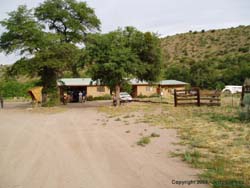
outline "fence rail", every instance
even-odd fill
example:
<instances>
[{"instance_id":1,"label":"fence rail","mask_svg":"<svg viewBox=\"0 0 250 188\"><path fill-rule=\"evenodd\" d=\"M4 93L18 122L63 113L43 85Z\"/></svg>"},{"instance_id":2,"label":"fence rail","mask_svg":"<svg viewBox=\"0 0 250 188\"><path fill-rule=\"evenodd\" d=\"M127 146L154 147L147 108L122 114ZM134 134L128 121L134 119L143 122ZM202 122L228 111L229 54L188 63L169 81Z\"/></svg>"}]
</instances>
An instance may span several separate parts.
<instances>
[{"instance_id":1,"label":"fence rail","mask_svg":"<svg viewBox=\"0 0 250 188\"><path fill-rule=\"evenodd\" d=\"M175 107L181 105L194 105L199 106L203 105L216 106L220 106L220 92L217 91L201 92L199 88L191 88L193 89L185 90L174 90L174 99Z\"/></svg>"}]
</instances>

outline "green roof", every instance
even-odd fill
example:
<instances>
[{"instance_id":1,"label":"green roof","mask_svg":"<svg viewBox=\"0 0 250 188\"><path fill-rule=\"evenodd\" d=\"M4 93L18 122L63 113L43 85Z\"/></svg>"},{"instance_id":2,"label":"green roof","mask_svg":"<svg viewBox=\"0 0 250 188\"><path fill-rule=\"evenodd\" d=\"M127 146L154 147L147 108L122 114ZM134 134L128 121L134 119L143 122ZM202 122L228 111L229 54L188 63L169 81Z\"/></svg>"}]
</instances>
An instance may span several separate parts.
<instances>
[{"instance_id":1,"label":"green roof","mask_svg":"<svg viewBox=\"0 0 250 188\"><path fill-rule=\"evenodd\" d=\"M163 80L161 81L156 83L152 83L152 84L167 85L184 85L188 84L188 83L176 80ZM132 85L147 85L151 83L144 81L140 81L137 79L131 79L130 82Z\"/></svg>"},{"instance_id":2,"label":"green roof","mask_svg":"<svg viewBox=\"0 0 250 188\"><path fill-rule=\"evenodd\" d=\"M62 85L67 86L86 86L95 84L95 82L90 78L61 78L63 79L59 79L57 82L58 86L64 86Z\"/></svg>"},{"instance_id":3,"label":"green roof","mask_svg":"<svg viewBox=\"0 0 250 188\"><path fill-rule=\"evenodd\" d=\"M94 81L90 78L62 78L57 81L58 86L84 86L97 85L98 82ZM188 84L188 83L176 80L163 80L155 84L164 85L184 85ZM137 79L131 79L130 82L133 85L148 85L151 84L145 81L140 81Z\"/></svg>"},{"instance_id":4,"label":"green roof","mask_svg":"<svg viewBox=\"0 0 250 188\"><path fill-rule=\"evenodd\" d=\"M160 80L160 85L187 85L188 83L176 80L162 80L161 82Z\"/></svg>"}]
</instances>

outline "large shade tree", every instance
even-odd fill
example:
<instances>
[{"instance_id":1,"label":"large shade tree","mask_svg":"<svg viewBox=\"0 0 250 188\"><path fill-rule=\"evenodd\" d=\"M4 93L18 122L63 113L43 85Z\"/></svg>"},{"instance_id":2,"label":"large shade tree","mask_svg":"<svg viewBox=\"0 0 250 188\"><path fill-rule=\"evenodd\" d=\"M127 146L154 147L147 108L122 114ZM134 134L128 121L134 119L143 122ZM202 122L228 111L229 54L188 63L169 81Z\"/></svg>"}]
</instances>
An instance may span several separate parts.
<instances>
[{"instance_id":1,"label":"large shade tree","mask_svg":"<svg viewBox=\"0 0 250 188\"><path fill-rule=\"evenodd\" d=\"M81 44L84 44L87 33L95 32L100 29L100 21L96 16L93 9L88 6L85 2L79 2L75 0L47 0L34 9L29 10L26 6L19 6L17 10L9 13L9 17L0 22L5 29L0 38L0 50L8 54L18 52L24 56L14 64L12 72L22 72L36 73L41 76L41 80L44 87L44 96L51 92L50 96L53 96L56 90L56 80L59 74L64 70L72 69L76 75L76 67L81 58Z\"/></svg>"},{"instance_id":2,"label":"large shade tree","mask_svg":"<svg viewBox=\"0 0 250 188\"><path fill-rule=\"evenodd\" d=\"M93 79L99 80L104 84L108 85L111 89L115 91L116 99L119 106L119 98L120 90L122 85L127 82L132 78L138 78L139 80L152 81L157 81L160 75L161 71L161 53L158 36L150 32L145 33L141 32L132 27L126 27L124 30L120 29L110 33L106 34L101 34L89 35L86 45L86 50L88 55L90 59L89 60L92 64L90 68L90 72Z\"/></svg>"}]
</instances>

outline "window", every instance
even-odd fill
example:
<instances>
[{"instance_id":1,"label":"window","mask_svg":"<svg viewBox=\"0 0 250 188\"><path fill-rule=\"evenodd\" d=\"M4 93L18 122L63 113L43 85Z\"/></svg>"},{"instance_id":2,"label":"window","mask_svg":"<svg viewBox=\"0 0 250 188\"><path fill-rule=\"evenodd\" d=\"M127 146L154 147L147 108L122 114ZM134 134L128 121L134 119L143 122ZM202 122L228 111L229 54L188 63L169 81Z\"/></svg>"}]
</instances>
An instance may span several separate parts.
<instances>
[{"instance_id":1,"label":"window","mask_svg":"<svg viewBox=\"0 0 250 188\"><path fill-rule=\"evenodd\" d=\"M97 86L97 92L105 92L105 87L103 86Z\"/></svg>"},{"instance_id":2,"label":"window","mask_svg":"<svg viewBox=\"0 0 250 188\"><path fill-rule=\"evenodd\" d=\"M148 86L147 85L146 90L148 92L150 92L154 89L152 87Z\"/></svg>"}]
</instances>

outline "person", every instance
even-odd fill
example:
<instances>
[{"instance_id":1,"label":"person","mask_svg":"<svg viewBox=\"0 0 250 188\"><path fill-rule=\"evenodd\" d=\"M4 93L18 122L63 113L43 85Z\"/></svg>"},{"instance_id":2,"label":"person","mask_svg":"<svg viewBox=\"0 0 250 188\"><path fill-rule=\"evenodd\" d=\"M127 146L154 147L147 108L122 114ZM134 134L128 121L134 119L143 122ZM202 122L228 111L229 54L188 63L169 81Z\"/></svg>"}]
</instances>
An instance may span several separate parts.
<instances>
[{"instance_id":1,"label":"person","mask_svg":"<svg viewBox=\"0 0 250 188\"><path fill-rule=\"evenodd\" d=\"M79 102L82 103L83 101L83 94L80 90L79 95Z\"/></svg>"},{"instance_id":2,"label":"person","mask_svg":"<svg viewBox=\"0 0 250 188\"><path fill-rule=\"evenodd\" d=\"M0 96L0 100L1 108L3 108L3 97Z\"/></svg>"},{"instance_id":3,"label":"person","mask_svg":"<svg viewBox=\"0 0 250 188\"><path fill-rule=\"evenodd\" d=\"M83 97L82 98L83 102L86 102L86 92L84 90L82 95Z\"/></svg>"},{"instance_id":4,"label":"person","mask_svg":"<svg viewBox=\"0 0 250 188\"><path fill-rule=\"evenodd\" d=\"M64 93L63 98L63 104L66 105L67 103L68 98L67 93Z\"/></svg>"}]
</instances>

